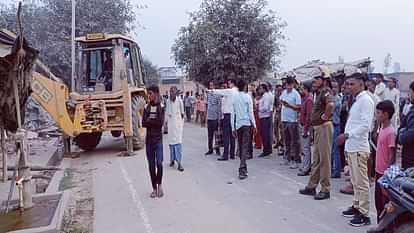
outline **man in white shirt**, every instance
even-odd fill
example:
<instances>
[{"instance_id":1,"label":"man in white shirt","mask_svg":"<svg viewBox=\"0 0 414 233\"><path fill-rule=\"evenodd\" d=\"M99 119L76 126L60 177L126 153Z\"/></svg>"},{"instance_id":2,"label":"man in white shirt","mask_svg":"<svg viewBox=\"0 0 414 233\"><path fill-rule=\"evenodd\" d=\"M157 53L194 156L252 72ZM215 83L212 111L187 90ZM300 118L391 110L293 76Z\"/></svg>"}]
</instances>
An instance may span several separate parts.
<instances>
[{"instance_id":1,"label":"man in white shirt","mask_svg":"<svg viewBox=\"0 0 414 233\"><path fill-rule=\"evenodd\" d=\"M385 100L385 93L386 85L384 83L384 77L381 73L380 76L375 79L376 83L375 94L376 95L379 97L379 101L381 101Z\"/></svg>"},{"instance_id":2,"label":"man in white shirt","mask_svg":"<svg viewBox=\"0 0 414 233\"><path fill-rule=\"evenodd\" d=\"M350 167L351 181L354 188L354 192L353 205L345 211L342 212L343 216L352 218L350 224L357 227L371 224L370 223L369 213L370 203L370 187L367 168L370 152L369 137L369 133L374 115L374 102L364 89L364 74L354 74L348 78L346 82L351 93L354 96L355 100L349 112L349 116L345 128L345 133L340 135L337 139L338 146L345 143L345 152L348 158L348 163Z\"/></svg>"},{"instance_id":3,"label":"man in white shirt","mask_svg":"<svg viewBox=\"0 0 414 233\"><path fill-rule=\"evenodd\" d=\"M396 84L397 80L394 78L390 78L390 81L388 82L388 86L385 91L385 100L389 100L393 102L394 106L394 109L396 109L395 113L392 118L391 121L391 123L395 130L399 128L399 113L398 109L400 109L400 91L396 88Z\"/></svg>"},{"instance_id":4,"label":"man in white shirt","mask_svg":"<svg viewBox=\"0 0 414 233\"><path fill-rule=\"evenodd\" d=\"M168 140L170 152L170 167L173 167L175 162L177 162L179 171L184 171L181 161L182 161L182 141L184 121L184 106L183 101L179 98L177 98L177 88L174 86L170 88L170 97L167 101L166 110L166 116L168 120Z\"/></svg>"},{"instance_id":5,"label":"man in white shirt","mask_svg":"<svg viewBox=\"0 0 414 233\"><path fill-rule=\"evenodd\" d=\"M273 104L274 100L273 95L269 93L269 89L267 84L261 83L258 89L263 93L264 93L262 97L259 102L259 110L260 130L261 136L263 143L263 152L257 157L264 157L272 155L272 128Z\"/></svg>"},{"instance_id":6,"label":"man in white shirt","mask_svg":"<svg viewBox=\"0 0 414 233\"><path fill-rule=\"evenodd\" d=\"M223 96L222 105L222 111L224 116L223 125L223 131L224 149L223 156L217 159L220 161L225 161L229 159L235 159L235 137L232 136L231 123L231 114L233 114L233 100L235 95L238 95L238 89L235 85L235 81L231 79L227 83L229 88L225 89L217 89L209 90L213 93L218 95Z\"/></svg>"}]
</instances>

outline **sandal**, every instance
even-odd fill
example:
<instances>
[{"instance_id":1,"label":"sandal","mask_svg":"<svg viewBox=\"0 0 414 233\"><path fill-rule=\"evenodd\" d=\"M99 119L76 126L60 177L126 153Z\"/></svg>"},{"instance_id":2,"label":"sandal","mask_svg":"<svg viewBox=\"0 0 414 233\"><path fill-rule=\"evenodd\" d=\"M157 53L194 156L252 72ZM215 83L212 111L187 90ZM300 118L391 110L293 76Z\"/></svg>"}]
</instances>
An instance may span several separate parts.
<instances>
[{"instance_id":1,"label":"sandal","mask_svg":"<svg viewBox=\"0 0 414 233\"><path fill-rule=\"evenodd\" d=\"M157 196L160 198L164 196L164 193L162 188L160 186L157 191Z\"/></svg>"},{"instance_id":2,"label":"sandal","mask_svg":"<svg viewBox=\"0 0 414 233\"><path fill-rule=\"evenodd\" d=\"M154 190L150 195L151 198L156 198L157 196L157 192Z\"/></svg>"}]
</instances>

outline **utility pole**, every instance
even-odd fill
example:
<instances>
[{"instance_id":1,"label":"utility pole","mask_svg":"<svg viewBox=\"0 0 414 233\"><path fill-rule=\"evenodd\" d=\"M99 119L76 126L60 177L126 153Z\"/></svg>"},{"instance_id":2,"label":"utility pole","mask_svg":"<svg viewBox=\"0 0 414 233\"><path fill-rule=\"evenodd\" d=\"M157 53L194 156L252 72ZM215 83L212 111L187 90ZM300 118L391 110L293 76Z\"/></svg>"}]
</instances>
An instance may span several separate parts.
<instances>
[{"instance_id":1,"label":"utility pole","mask_svg":"<svg viewBox=\"0 0 414 233\"><path fill-rule=\"evenodd\" d=\"M71 49L71 87L71 91L75 91L75 21L75 16L76 0L72 0L72 29L71 38L72 36L71 44L72 48Z\"/></svg>"}]
</instances>

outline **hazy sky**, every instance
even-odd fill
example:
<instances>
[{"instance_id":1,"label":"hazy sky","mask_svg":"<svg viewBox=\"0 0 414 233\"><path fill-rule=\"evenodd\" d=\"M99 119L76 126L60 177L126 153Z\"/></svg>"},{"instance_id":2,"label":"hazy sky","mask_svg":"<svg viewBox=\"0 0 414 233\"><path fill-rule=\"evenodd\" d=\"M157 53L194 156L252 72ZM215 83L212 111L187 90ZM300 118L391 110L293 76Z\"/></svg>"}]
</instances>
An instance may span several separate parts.
<instances>
[{"instance_id":1,"label":"hazy sky","mask_svg":"<svg viewBox=\"0 0 414 233\"><path fill-rule=\"evenodd\" d=\"M312 59L321 59L327 61L337 61L339 56L344 57L346 61L354 60L371 56L375 63L376 71L383 71L384 58L388 52L393 56L393 62L400 62L402 70L409 71L414 71L414 0L291 0L271 0L268 7L276 12L289 24L285 31L289 39L286 43L287 51L282 60L282 66L285 71L303 64ZM171 46L177 37L177 33L180 27L188 24L188 17L187 12L197 10L202 0L132 0L138 3L147 5L148 8L140 11L138 18L140 22L145 28L137 30L137 38L144 54L159 66L171 66L175 63L171 58Z\"/></svg>"}]
</instances>

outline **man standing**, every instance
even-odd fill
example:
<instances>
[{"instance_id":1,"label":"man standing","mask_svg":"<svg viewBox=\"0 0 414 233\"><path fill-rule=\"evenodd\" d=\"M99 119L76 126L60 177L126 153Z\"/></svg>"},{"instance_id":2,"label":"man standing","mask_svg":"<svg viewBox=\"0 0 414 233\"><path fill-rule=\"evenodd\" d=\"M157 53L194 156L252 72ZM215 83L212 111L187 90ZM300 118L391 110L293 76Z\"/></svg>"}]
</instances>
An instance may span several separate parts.
<instances>
[{"instance_id":1,"label":"man standing","mask_svg":"<svg viewBox=\"0 0 414 233\"><path fill-rule=\"evenodd\" d=\"M301 161L300 154L300 141L298 121L298 112L301 108L301 99L300 95L294 88L295 80L292 78L288 78L286 85L286 90L284 90L280 98L282 105L282 113L281 113L284 135L285 150L287 162L290 163L290 168L294 169L298 168Z\"/></svg>"},{"instance_id":2,"label":"man standing","mask_svg":"<svg viewBox=\"0 0 414 233\"><path fill-rule=\"evenodd\" d=\"M184 99L185 113L186 111L187 122L190 122L191 121L192 109L192 100L190 94L190 92L186 92Z\"/></svg>"},{"instance_id":3,"label":"man standing","mask_svg":"<svg viewBox=\"0 0 414 233\"><path fill-rule=\"evenodd\" d=\"M401 125L401 130L400 128L398 139L400 144L403 146L402 151L402 168L405 169L412 167L414 167L414 106L412 106L409 110L403 125ZM414 82L412 82L409 87L409 94L411 103L414 104Z\"/></svg>"},{"instance_id":4,"label":"man standing","mask_svg":"<svg viewBox=\"0 0 414 233\"><path fill-rule=\"evenodd\" d=\"M310 139L311 117L313 105L313 99L311 93L312 88L310 84L303 83L301 89L302 100L302 104L300 114L300 135L302 139L303 157L303 161L302 166L299 170L298 176L306 176L310 174L311 168L311 143Z\"/></svg>"},{"instance_id":5,"label":"man standing","mask_svg":"<svg viewBox=\"0 0 414 233\"><path fill-rule=\"evenodd\" d=\"M162 164L163 160L162 128L164 121L164 116L165 112L163 104L162 104L158 86L150 86L148 89L149 100L149 104L145 107L144 112L142 123L147 130L146 137L146 154L149 166L149 169L153 191L150 196L152 197L150 198L161 197L164 195L162 187L162 182L163 168Z\"/></svg>"},{"instance_id":6,"label":"man standing","mask_svg":"<svg viewBox=\"0 0 414 233\"><path fill-rule=\"evenodd\" d=\"M276 150L277 148L279 155L283 148L283 146L281 132L282 131L281 124L281 110L282 106L280 102L280 97L282 93L283 90L281 85L279 83L277 86L276 84L274 103L274 107L273 105L274 111L274 120L273 118L274 127L273 132L274 130L274 140L275 144L274 147Z\"/></svg>"},{"instance_id":7,"label":"man standing","mask_svg":"<svg viewBox=\"0 0 414 233\"><path fill-rule=\"evenodd\" d=\"M375 80L376 82L375 95L377 95L379 99L379 101L381 101L385 100L385 96L386 86L384 83L384 77L381 73Z\"/></svg>"},{"instance_id":8,"label":"man standing","mask_svg":"<svg viewBox=\"0 0 414 233\"><path fill-rule=\"evenodd\" d=\"M330 92L330 79L329 75L322 72L322 75L314 78L313 87L315 88L316 96L314 103L311 119L311 124L314 130L314 141L313 160L310 178L307 186L299 191L300 194L314 196L314 200L319 200L330 199L331 158L331 151L333 135L332 114L335 108L335 102ZM320 182L321 188L320 192L316 195L316 188Z\"/></svg>"},{"instance_id":9,"label":"man standing","mask_svg":"<svg viewBox=\"0 0 414 233\"><path fill-rule=\"evenodd\" d=\"M181 162L182 158L182 140L184 120L184 106L182 100L179 98L177 98L177 88L174 86L170 88L170 97L168 101L167 100L166 112L168 119L169 124L168 125L168 133L169 131L168 137L170 153L170 167L174 166L175 161L177 162L179 171L184 171L184 169Z\"/></svg>"},{"instance_id":10,"label":"man standing","mask_svg":"<svg viewBox=\"0 0 414 233\"><path fill-rule=\"evenodd\" d=\"M332 162L331 175L332 178L340 178L341 176L341 172L342 168L339 147L336 142L336 138L339 136L340 132L340 116L342 104L342 98L339 94L340 89L339 84L336 80L331 82L332 86L332 94L335 101L335 109L333 115L333 124L334 128L333 137L332 143L333 141L331 157Z\"/></svg>"},{"instance_id":11,"label":"man standing","mask_svg":"<svg viewBox=\"0 0 414 233\"><path fill-rule=\"evenodd\" d=\"M261 84L259 87L260 93L264 93L261 99L260 98L258 113L259 111L260 128L261 136L263 143L263 153L258 156L260 157L264 157L268 156L272 154L272 119L273 99L272 94L269 93L268 85L266 84Z\"/></svg>"},{"instance_id":12,"label":"man standing","mask_svg":"<svg viewBox=\"0 0 414 233\"><path fill-rule=\"evenodd\" d=\"M220 161L224 161L228 160L230 154L230 159L235 159L235 138L232 134L231 123L231 114L233 114L233 100L236 95L238 95L238 89L235 85L234 80L230 79L227 83L228 89L216 89L212 90L212 94L213 93L224 97L222 103L223 104L222 109L224 117L223 124L224 149L223 156L217 159Z\"/></svg>"},{"instance_id":13,"label":"man standing","mask_svg":"<svg viewBox=\"0 0 414 233\"><path fill-rule=\"evenodd\" d=\"M255 120L253 112L253 102L251 96L247 92L246 84L243 80L239 80L237 84L238 92L233 99L233 106L234 114L231 114L231 125L233 134L238 140L238 149L240 160L239 179L246 179L248 176L246 160L249 155L249 147L251 143L252 133L256 127Z\"/></svg>"},{"instance_id":14,"label":"man standing","mask_svg":"<svg viewBox=\"0 0 414 233\"><path fill-rule=\"evenodd\" d=\"M341 145L345 143L345 152L348 158L348 162L350 169L351 181L353 185L354 191L353 205L345 211L342 212L343 216L353 218L349 223L356 227L370 224L369 212L370 204L370 186L369 182L367 165L370 154L369 135L374 115L374 102L364 89L364 75L357 73L350 76L347 81L351 93L355 100L350 110L348 120L345 129L345 133L340 135L337 139L337 143Z\"/></svg>"},{"instance_id":15,"label":"man standing","mask_svg":"<svg viewBox=\"0 0 414 233\"><path fill-rule=\"evenodd\" d=\"M394 109L396 109L395 113L391 121L392 126L396 129L398 129L399 123L399 113L398 109L400 108L400 91L396 88L396 84L397 80L394 78L390 78L390 80L388 83L388 88L386 88L385 95L385 100L391 100L394 105Z\"/></svg>"},{"instance_id":16,"label":"man standing","mask_svg":"<svg viewBox=\"0 0 414 233\"><path fill-rule=\"evenodd\" d=\"M218 122L220 118L221 102L221 97L210 92L208 92L207 95L207 118L208 140L208 150L205 154L205 155L209 155L213 154L213 140L215 132L218 130ZM210 80L209 84L209 88L210 90L214 89L214 82Z\"/></svg>"}]
</instances>

